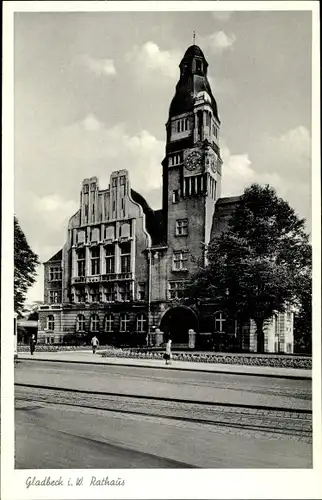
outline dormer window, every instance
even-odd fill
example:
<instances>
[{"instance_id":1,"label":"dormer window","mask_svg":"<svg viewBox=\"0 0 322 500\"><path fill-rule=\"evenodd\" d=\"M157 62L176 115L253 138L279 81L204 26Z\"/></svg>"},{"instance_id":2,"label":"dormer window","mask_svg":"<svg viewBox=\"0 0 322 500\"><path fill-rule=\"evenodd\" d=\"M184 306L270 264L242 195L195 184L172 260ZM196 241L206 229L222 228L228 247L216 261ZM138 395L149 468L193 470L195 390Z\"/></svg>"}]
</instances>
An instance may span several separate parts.
<instances>
[{"instance_id":1,"label":"dormer window","mask_svg":"<svg viewBox=\"0 0 322 500\"><path fill-rule=\"evenodd\" d=\"M197 72L201 72L202 70L202 61L198 60L196 60L196 70Z\"/></svg>"}]
</instances>

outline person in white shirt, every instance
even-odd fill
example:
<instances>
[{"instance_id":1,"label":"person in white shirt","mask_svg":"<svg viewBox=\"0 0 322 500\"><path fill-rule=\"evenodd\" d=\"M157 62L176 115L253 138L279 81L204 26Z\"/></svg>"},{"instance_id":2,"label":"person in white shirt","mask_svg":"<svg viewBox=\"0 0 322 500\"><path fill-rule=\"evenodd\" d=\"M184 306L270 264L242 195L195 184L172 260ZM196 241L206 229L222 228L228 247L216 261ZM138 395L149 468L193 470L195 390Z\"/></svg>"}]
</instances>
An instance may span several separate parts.
<instances>
[{"instance_id":1,"label":"person in white shirt","mask_svg":"<svg viewBox=\"0 0 322 500\"><path fill-rule=\"evenodd\" d=\"M91 341L92 346L93 354L95 354L96 350L98 347L99 346L99 342L96 336L94 336Z\"/></svg>"}]
</instances>

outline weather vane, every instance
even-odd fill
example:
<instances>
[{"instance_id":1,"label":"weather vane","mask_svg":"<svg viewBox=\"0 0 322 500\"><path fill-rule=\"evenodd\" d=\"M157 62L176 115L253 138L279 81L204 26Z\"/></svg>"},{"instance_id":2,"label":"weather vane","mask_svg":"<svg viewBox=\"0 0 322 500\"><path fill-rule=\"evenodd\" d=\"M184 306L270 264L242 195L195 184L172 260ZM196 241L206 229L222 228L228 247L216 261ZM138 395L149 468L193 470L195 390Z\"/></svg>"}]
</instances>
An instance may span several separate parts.
<instances>
[{"instance_id":1,"label":"weather vane","mask_svg":"<svg viewBox=\"0 0 322 500\"><path fill-rule=\"evenodd\" d=\"M195 30L193 30L193 45L195 45L195 41L196 35Z\"/></svg>"}]
</instances>

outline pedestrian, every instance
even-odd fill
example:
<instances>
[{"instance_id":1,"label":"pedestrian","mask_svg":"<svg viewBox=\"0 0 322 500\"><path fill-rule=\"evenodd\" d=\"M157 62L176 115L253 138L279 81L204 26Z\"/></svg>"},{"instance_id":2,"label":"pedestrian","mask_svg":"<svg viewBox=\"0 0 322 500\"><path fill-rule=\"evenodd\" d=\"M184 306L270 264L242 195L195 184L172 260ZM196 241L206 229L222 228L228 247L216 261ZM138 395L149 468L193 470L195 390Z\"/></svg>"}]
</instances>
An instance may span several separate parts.
<instances>
[{"instance_id":1,"label":"pedestrian","mask_svg":"<svg viewBox=\"0 0 322 500\"><path fill-rule=\"evenodd\" d=\"M30 347L30 353L32 356L35 350L36 339L35 334L32 334L30 337L29 343Z\"/></svg>"},{"instance_id":2,"label":"pedestrian","mask_svg":"<svg viewBox=\"0 0 322 500\"><path fill-rule=\"evenodd\" d=\"M91 341L92 346L93 354L95 354L96 350L98 347L99 346L99 342L96 336L94 336Z\"/></svg>"},{"instance_id":3,"label":"pedestrian","mask_svg":"<svg viewBox=\"0 0 322 500\"><path fill-rule=\"evenodd\" d=\"M165 362L166 360L166 365L170 364L171 356L171 346L172 340L170 339L169 338L166 344L166 348L164 356Z\"/></svg>"}]
</instances>

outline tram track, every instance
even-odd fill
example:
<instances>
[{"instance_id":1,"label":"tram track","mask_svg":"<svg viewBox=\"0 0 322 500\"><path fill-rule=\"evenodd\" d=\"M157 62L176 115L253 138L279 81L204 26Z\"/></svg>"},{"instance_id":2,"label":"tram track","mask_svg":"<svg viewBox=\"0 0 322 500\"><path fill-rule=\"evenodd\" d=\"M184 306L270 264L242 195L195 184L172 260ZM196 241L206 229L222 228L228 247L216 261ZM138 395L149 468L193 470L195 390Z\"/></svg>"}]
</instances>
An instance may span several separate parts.
<instances>
[{"instance_id":1,"label":"tram track","mask_svg":"<svg viewBox=\"0 0 322 500\"><path fill-rule=\"evenodd\" d=\"M15 383L15 399L19 409L23 409L23 404L37 403L41 405L62 405L67 408L97 410L131 417L166 419L178 423L210 427L221 432L245 433L258 437L267 437L272 440L281 438L302 440L308 443L312 442L312 410L268 406L218 402L209 402L186 399L119 393L56 387L47 385L20 383Z\"/></svg>"}]
</instances>

